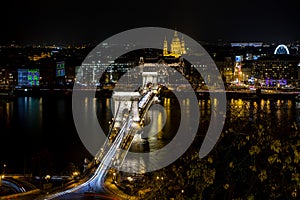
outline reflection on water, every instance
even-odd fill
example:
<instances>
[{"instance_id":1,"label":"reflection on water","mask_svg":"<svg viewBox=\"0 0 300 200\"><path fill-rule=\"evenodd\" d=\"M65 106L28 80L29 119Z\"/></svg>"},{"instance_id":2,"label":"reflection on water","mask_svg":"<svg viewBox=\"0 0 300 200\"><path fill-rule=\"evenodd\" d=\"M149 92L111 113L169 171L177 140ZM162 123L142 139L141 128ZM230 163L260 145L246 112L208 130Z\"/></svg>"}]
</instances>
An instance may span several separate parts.
<instances>
[{"instance_id":1,"label":"reflection on water","mask_svg":"<svg viewBox=\"0 0 300 200\"><path fill-rule=\"evenodd\" d=\"M76 129L74 126L72 114L71 101L69 97L52 98L38 97L19 97L14 100L9 101L5 100L0 100L0 130L1 144L0 149L1 161L9 163L11 170L18 170L23 172L24 168L31 172L36 172L37 164L33 160L34 155L39 155L45 148L49 154L47 160L40 158L37 162L45 163L45 166L51 162L54 169L61 170L71 162L75 163L81 169L84 158L91 156L79 139ZM286 135L288 133L285 129L293 123L299 121L299 116L300 104L291 100L271 99L267 100L263 99L252 100L234 99L228 99L225 127L230 128L238 132L245 133L252 131L247 128L250 123L256 123L261 120L268 121L270 125L268 128L275 132L283 131ZM192 127L189 111L185 109L186 117L182 119L179 107L179 102L169 98L164 98L157 109L150 110L149 115L151 122L142 137L146 138L149 141L150 151L154 151L163 147L174 137L178 130L179 125L183 120ZM100 98L98 99L86 99L84 105L92 103L97 113L99 123L104 131L108 131L108 125L112 117L112 103L110 98ZM198 136L203 137L206 133L210 118L213 113L216 100L199 100L198 105L199 105L200 119L199 123ZM189 100L185 99L181 102L181 106L189 108L190 104ZM89 114L88 111L82 114L88 118ZM229 125L233 127L226 127Z\"/></svg>"},{"instance_id":2,"label":"reflection on water","mask_svg":"<svg viewBox=\"0 0 300 200\"><path fill-rule=\"evenodd\" d=\"M294 122L298 122L299 110L299 105L292 100L262 99L247 100L239 99L229 99L227 103L226 121L224 126L224 130L229 130L238 134L251 134L253 124L261 125L265 124L270 131L275 134L288 134L288 130L287 127L291 127ZM192 116L186 115L187 117L183 119L180 118L179 105L174 102L172 104L172 99L163 99L162 104L164 111L152 110L149 112L150 118L156 120L151 125L150 137L146 138L149 142L151 152L155 152L157 150L162 148L169 143L176 134L178 130L178 124L184 120L190 123ZM199 100L198 105L199 105L200 117L198 135L201 139L193 144L197 148L201 147L199 142L204 137L208 128L210 118L216 116L216 108L218 103L217 99L211 100ZM131 167L143 168L142 166L150 160L143 160L138 159L137 161L132 160L124 164ZM151 161L159 164L164 158L162 155ZM188 107L189 103L186 99L181 104L181 106ZM190 126L195 125L187 123L188 126ZM189 113L188 108L185 112Z\"/></svg>"},{"instance_id":3,"label":"reflection on water","mask_svg":"<svg viewBox=\"0 0 300 200\"><path fill-rule=\"evenodd\" d=\"M267 121L271 129L275 132L279 132L284 130L293 123L297 121L299 108L295 102L291 100L279 100L273 99L267 100L263 99L257 100L247 100L247 101L240 99L231 99L228 104L226 117L228 122L236 122L236 126L230 128L236 129L239 131L247 133L252 130L246 130L247 126L246 125L250 123L259 123L259 121Z\"/></svg>"},{"instance_id":4,"label":"reflection on water","mask_svg":"<svg viewBox=\"0 0 300 200\"><path fill-rule=\"evenodd\" d=\"M0 151L0 161L7 164L7 172L16 173L32 173L36 174L49 172L53 172L57 173L64 170L70 162L81 164L84 158L90 155L82 145L79 139L73 122L70 98L56 97L19 97L12 100L0 100L0 136L1 140Z\"/></svg>"}]
</instances>

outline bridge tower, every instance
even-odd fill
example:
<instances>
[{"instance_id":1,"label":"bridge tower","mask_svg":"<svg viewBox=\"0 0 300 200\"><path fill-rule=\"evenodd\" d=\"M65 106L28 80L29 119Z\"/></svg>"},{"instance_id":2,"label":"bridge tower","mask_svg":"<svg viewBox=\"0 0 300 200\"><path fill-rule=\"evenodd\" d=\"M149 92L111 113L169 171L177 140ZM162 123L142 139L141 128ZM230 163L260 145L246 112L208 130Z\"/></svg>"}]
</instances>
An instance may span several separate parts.
<instances>
[{"instance_id":1,"label":"bridge tower","mask_svg":"<svg viewBox=\"0 0 300 200\"><path fill-rule=\"evenodd\" d=\"M143 86L145 86L149 83L151 83L153 88L155 88L156 89L158 81L158 73L156 72L143 72L142 74L143 82Z\"/></svg>"},{"instance_id":2,"label":"bridge tower","mask_svg":"<svg viewBox=\"0 0 300 200\"><path fill-rule=\"evenodd\" d=\"M120 128L127 117L131 117L133 121L137 122L140 121L138 105L138 103L140 99L140 93L138 92L118 91L114 91L112 98L114 103L114 115L115 127L119 127Z\"/></svg>"}]
</instances>

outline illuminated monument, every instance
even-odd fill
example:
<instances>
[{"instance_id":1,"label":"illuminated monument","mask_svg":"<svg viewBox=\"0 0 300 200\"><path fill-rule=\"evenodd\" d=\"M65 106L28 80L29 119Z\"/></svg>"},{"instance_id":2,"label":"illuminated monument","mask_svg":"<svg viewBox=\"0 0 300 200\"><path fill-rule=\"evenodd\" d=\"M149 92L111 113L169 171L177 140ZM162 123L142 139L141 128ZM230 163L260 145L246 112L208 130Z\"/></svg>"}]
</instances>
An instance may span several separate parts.
<instances>
[{"instance_id":1,"label":"illuminated monument","mask_svg":"<svg viewBox=\"0 0 300 200\"><path fill-rule=\"evenodd\" d=\"M185 43L182 37L181 41L178 35L178 33L175 29L174 35L172 41L170 45L170 52L168 49L168 43L166 38L164 39L163 50L163 56L174 56L176 58L180 57L181 55L186 54Z\"/></svg>"}]
</instances>

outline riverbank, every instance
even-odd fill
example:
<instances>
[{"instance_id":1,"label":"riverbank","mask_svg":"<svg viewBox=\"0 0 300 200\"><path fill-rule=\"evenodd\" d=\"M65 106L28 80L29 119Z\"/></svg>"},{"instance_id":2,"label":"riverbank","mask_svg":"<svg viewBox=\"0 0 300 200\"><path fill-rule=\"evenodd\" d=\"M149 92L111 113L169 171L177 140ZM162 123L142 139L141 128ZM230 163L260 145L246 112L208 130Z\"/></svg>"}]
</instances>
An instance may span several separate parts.
<instances>
[{"instance_id":1,"label":"riverbank","mask_svg":"<svg viewBox=\"0 0 300 200\"><path fill-rule=\"evenodd\" d=\"M235 91L225 91L227 99L235 99L235 98L259 100L260 99L289 99L294 100L300 92L296 91L291 91L269 90L256 91L242 90L237 90ZM30 96L34 97L43 96L72 96L73 92L73 88L55 88L51 89L39 88L21 88L19 89L15 89L11 92L4 92L0 93L0 99L12 99L19 96ZM110 89L95 89L97 90L89 89L81 89L76 91L76 95L89 96L94 95L96 98L101 97L111 97L114 90ZM222 95L225 93L222 91L215 91L202 90L194 92L198 99L209 99L212 93L218 96L218 94ZM161 90L160 97L175 98L177 94L184 95L187 91L176 91L166 90Z\"/></svg>"},{"instance_id":2,"label":"riverbank","mask_svg":"<svg viewBox=\"0 0 300 200\"><path fill-rule=\"evenodd\" d=\"M46 88L21 88L19 89L14 89L13 92L10 93L4 96L7 96L5 97L29 96L72 96L73 92L73 89L71 88L50 88L52 89ZM95 90L82 89L76 94L80 94L89 96L92 94L96 96L94 97L103 97L101 96L110 97L112 94L113 90L104 89L100 90L99 89ZM0 97L1 99L1 95Z\"/></svg>"},{"instance_id":3,"label":"riverbank","mask_svg":"<svg viewBox=\"0 0 300 200\"><path fill-rule=\"evenodd\" d=\"M300 92L294 91L270 91L266 90L258 91L240 90L238 91L225 91L226 97L228 99L251 99L255 100L266 99L289 99L294 100L299 93ZM210 98L212 93L213 95L217 97L221 95L225 95L223 91L213 91L203 90L195 92L198 99L204 100ZM185 91L176 92L177 94L176 94L171 90L162 90L160 93L161 96L169 98L175 98L178 93L179 94L184 96Z\"/></svg>"}]
</instances>

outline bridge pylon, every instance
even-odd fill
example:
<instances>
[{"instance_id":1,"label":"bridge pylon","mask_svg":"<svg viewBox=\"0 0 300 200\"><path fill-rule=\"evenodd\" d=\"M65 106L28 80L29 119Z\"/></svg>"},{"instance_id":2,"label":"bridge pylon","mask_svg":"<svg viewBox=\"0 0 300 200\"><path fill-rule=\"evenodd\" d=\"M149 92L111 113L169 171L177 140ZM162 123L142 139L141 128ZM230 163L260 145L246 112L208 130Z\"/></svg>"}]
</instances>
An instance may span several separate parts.
<instances>
[{"instance_id":1,"label":"bridge pylon","mask_svg":"<svg viewBox=\"0 0 300 200\"><path fill-rule=\"evenodd\" d=\"M141 96L139 92L119 91L114 91L112 98L114 103L114 115L115 127L120 128L125 120L129 117L132 118L133 121L138 122L140 121L139 111L138 104L139 101Z\"/></svg>"},{"instance_id":2,"label":"bridge pylon","mask_svg":"<svg viewBox=\"0 0 300 200\"><path fill-rule=\"evenodd\" d=\"M143 81L143 85L144 87L148 85L147 84L151 83L153 89L157 89L158 79L158 73L156 72L142 72Z\"/></svg>"}]
</instances>

